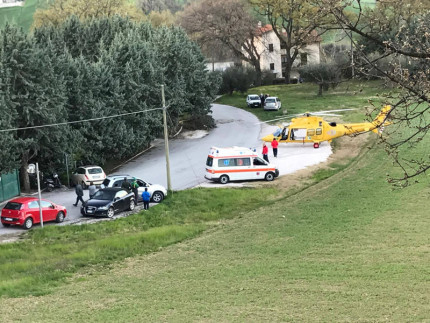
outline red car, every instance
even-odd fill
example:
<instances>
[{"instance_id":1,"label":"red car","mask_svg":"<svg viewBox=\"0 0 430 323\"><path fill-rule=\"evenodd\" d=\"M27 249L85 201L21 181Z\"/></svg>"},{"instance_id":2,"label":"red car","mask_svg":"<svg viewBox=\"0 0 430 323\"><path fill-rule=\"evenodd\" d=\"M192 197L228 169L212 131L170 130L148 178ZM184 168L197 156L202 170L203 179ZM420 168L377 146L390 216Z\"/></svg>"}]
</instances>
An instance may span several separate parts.
<instances>
[{"instance_id":1,"label":"red car","mask_svg":"<svg viewBox=\"0 0 430 323\"><path fill-rule=\"evenodd\" d=\"M38 198L32 197L22 197L9 201L1 211L1 222L5 228L11 225L20 225L25 229L29 229L34 225L32 224L40 223L40 219L39 202ZM57 205L49 201L42 199L41 201L43 220L44 222L55 221L59 223L64 221L67 211L65 207L60 205Z\"/></svg>"}]
</instances>

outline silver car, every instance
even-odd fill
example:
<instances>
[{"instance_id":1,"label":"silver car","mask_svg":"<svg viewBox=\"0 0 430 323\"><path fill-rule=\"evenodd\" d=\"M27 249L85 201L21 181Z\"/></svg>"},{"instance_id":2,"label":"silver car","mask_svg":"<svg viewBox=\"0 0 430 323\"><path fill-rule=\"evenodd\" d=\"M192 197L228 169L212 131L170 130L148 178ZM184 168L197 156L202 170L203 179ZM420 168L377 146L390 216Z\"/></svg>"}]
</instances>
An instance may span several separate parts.
<instances>
[{"instance_id":1,"label":"silver car","mask_svg":"<svg viewBox=\"0 0 430 323\"><path fill-rule=\"evenodd\" d=\"M281 107L281 102L279 98L277 97L267 97L264 102L264 110L279 110Z\"/></svg>"},{"instance_id":2,"label":"silver car","mask_svg":"<svg viewBox=\"0 0 430 323\"><path fill-rule=\"evenodd\" d=\"M141 179L136 177L136 180L139 186L138 191L138 199L140 202L142 198L141 196L146 187L151 195L151 200L156 203L160 202L167 196L167 192L166 188L161 185L157 184L152 184L145 181ZM110 175L106 177L101 186L101 188L110 187L121 187L125 177L130 183L133 181L134 177L127 174L121 175L123 174L113 174L115 175Z\"/></svg>"}]
</instances>

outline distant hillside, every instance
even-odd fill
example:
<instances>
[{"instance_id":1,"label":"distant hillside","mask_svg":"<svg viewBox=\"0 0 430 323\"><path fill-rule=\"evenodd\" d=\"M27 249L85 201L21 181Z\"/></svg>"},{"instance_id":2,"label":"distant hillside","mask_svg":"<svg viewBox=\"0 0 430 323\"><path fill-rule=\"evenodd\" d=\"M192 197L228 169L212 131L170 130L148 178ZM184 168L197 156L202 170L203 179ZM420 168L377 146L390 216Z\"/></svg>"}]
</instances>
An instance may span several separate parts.
<instances>
[{"instance_id":1,"label":"distant hillside","mask_svg":"<svg viewBox=\"0 0 430 323\"><path fill-rule=\"evenodd\" d=\"M33 17L35 10L47 4L47 0L26 0L24 6L11 7L5 8L0 8L0 29L4 27L6 23L9 23L21 26L25 30L29 30L33 22ZM131 2L136 2L143 5L147 5L150 10L163 10L168 9L174 12L182 9L186 3L196 1L194 0L128 0Z\"/></svg>"},{"instance_id":2,"label":"distant hillside","mask_svg":"<svg viewBox=\"0 0 430 323\"><path fill-rule=\"evenodd\" d=\"M0 9L0 28L4 27L6 23L15 24L21 26L25 30L29 30L33 22L33 15L36 10L40 5L46 1L40 0L26 0L24 6L22 6L3 8Z\"/></svg>"}]
</instances>

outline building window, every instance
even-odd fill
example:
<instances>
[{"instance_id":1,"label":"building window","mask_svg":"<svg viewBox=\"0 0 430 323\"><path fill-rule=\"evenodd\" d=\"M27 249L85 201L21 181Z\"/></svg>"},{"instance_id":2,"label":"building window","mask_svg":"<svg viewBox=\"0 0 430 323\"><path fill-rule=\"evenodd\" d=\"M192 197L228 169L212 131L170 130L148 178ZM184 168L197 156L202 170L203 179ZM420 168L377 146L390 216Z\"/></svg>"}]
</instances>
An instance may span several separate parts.
<instances>
[{"instance_id":1,"label":"building window","mask_svg":"<svg viewBox=\"0 0 430 323\"><path fill-rule=\"evenodd\" d=\"M301 53L300 55L301 61L301 65L307 65L307 60L308 62L307 57L307 53Z\"/></svg>"},{"instance_id":2,"label":"building window","mask_svg":"<svg viewBox=\"0 0 430 323\"><path fill-rule=\"evenodd\" d=\"M274 63L270 63L270 70L274 71L275 67L274 68Z\"/></svg>"},{"instance_id":3,"label":"building window","mask_svg":"<svg viewBox=\"0 0 430 323\"><path fill-rule=\"evenodd\" d=\"M274 51L273 46L273 44L269 44L269 52L273 52Z\"/></svg>"}]
</instances>

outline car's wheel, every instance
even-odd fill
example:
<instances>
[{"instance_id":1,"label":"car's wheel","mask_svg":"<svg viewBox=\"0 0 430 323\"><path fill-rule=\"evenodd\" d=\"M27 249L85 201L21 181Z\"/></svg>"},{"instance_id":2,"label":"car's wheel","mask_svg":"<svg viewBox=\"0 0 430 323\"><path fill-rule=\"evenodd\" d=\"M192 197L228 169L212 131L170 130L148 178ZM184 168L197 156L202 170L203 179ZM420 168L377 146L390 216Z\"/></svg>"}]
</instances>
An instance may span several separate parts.
<instances>
[{"instance_id":1,"label":"car's wheel","mask_svg":"<svg viewBox=\"0 0 430 323\"><path fill-rule=\"evenodd\" d=\"M132 197L130 200L129 209L131 211L133 211L135 208L135 201Z\"/></svg>"},{"instance_id":2,"label":"car's wheel","mask_svg":"<svg viewBox=\"0 0 430 323\"><path fill-rule=\"evenodd\" d=\"M57 214L56 221L58 223L60 223L64 221L65 216L63 212L61 211Z\"/></svg>"},{"instance_id":3,"label":"car's wheel","mask_svg":"<svg viewBox=\"0 0 430 323\"><path fill-rule=\"evenodd\" d=\"M229 177L227 175L223 175L219 178L219 182L222 184L227 184L229 181Z\"/></svg>"},{"instance_id":4,"label":"car's wheel","mask_svg":"<svg viewBox=\"0 0 430 323\"><path fill-rule=\"evenodd\" d=\"M10 227L10 224L6 223L2 223L3 226L6 227Z\"/></svg>"},{"instance_id":5,"label":"car's wheel","mask_svg":"<svg viewBox=\"0 0 430 323\"><path fill-rule=\"evenodd\" d=\"M266 181L273 181L275 176L275 174L271 172L267 172L269 173L266 173L265 178Z\"/></svg>"},{"instance_id":6,"label":"car's wheel","mask_svg":"<svg viewBox=\"0 0 430 323\"><path fill-rule=\"evenodd\" d=\"M81 184L83 189L87 189L88 187L83 180Z\"/></svg>"},{"instance_id":7,"label":"car's wheel","mask_svg":"<svg viewBox=\"0 0 430 323\"><path fill-rule=\"evenodd\" d=\"M30 217L26 218L26 219L23 225L23 228L27 230L32 228L33 224L33 219Z\"/></svg>"},{"instance_id":8,"label":"car's wheel","mask_svg":"<svg viewBox=\"0 0 430 323\"><path fill-rule=\"evenodd\" d=\"M162 192L158 191L157 191L153 193L152 197L152 201L156 203L160 203L164 198L164 194Z\"/></svg>"},{"instance_id":9,"label":"car's wheel","mask_svg":"<svg viewBox=\"0 0 430 323\"><path fill-rule=\"evenodd\" d=\"M108 218L112 218L114 215L114 208L112 207L110 207L107 212L107 216Z\"/></svg>"}]
</instances>

